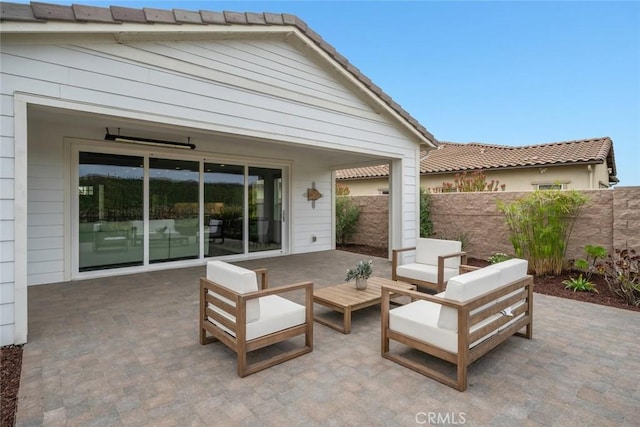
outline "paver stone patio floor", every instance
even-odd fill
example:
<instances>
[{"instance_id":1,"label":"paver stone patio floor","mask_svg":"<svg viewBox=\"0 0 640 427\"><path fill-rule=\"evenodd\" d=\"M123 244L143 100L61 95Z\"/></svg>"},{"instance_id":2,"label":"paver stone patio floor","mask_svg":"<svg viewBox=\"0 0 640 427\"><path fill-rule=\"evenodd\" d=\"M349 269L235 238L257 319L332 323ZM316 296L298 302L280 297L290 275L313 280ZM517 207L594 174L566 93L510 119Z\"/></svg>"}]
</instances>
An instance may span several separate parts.
<instances>
[{"instance_id":1,"label":"paver stone patio floor","mask_svg":"<svg viewBox=\"0 0 640 427\"><path fill-rule=\"evenodd\" d=\"M29 287L29 342L25 345L16 425L174 426L404 426L423 425L431 421L446 424L513 426L517 425L600 426L636 425L640 417L640 313L534 294L534 340L513 337L469 367L469 390L461 393L380 357L380 306L366 308L353 314L352 331L348 336L315 323L314 352L242 379L236 376L235 354L218 342L203 346L198 343L198 279L205 274L205 266ZM317 288L342 282L347 268L367 257L338 250L236 263L249 268L269 267L271 287L310 279ZM390 261L374 258L374 274L390 278ZM328 310L316 305L316 312Z\"/></svg>"}]
</instances>

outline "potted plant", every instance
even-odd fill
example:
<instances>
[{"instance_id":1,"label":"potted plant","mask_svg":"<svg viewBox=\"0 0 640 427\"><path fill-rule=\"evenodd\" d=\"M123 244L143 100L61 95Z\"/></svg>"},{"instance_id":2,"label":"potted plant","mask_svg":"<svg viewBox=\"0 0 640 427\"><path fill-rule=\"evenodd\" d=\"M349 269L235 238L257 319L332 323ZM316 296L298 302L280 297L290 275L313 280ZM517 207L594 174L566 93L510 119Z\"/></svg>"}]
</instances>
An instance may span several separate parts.
<instances>
[{"instance_id":1,"label":"potted plant","mask_svg":"<svg viewBox=\"0 0 640 427\"><path fill-rule=\"evenodd\" d=\"M348 282L353 279L356 279L356 289L362 290L366 289L367 285L367 279L371 276L372 272L372 260L367 261L363 260L357 263L355 267L347 270L347 275L345 280Z\"/></svg>"}]
</instances>

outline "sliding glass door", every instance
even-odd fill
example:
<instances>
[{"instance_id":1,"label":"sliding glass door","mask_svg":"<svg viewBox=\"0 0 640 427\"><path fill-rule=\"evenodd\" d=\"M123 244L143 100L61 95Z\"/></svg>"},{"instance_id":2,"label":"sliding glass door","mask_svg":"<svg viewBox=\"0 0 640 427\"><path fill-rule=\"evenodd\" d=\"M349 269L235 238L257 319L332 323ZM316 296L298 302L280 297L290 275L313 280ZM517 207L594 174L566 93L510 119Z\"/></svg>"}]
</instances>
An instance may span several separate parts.
<instances>
[{"instance_id":1,"label":"sliding glass door","mask_svg":"<svg viewBox=\"0 0 640 427\"><path fill-rule=\"evenodd\" d=\"M193 161L163 159L158 158L149 158L149 220L148 224L149 262L152 263L199 258L199 246L196 238L199 230L199 162Z\"/></svg>"},{"instance_id":2,"label":"sliding glass door","mask_svg":"<svg viewBox=\"0 0 640 427\"><path fill-rule=\"evenodd\" d=\"M267 251L282 250L283 232L283 169L214 162L197 159L176 159L154 157L147 154L136 155L110 154L78 151L77 254L79 272L137 266L183 260L223 257Z\"/></svg>"},{"instance_id":3,"label":"sliding glass door","mask_svg":"<svg viewBox=\"0 0 640 427\"><path fill-rule=\"evenodd\" d=\"M204 250L205 257L213 257L234 254L241 254L245 252L244 234L244 218L245 166L214 163L204 163L204 213L203 220L205 241Z\"/></svg>"},{"instance_id":4,"label":"sliding glass door","mask_svg":"<svg viewBox=\"0 0 640 427\"><path fill-rule=\"evenodd\" d=\"M281 249L282 217L282 170L269 168L249 167L248 176L249 184L248 188L249 204L249 252L255 252Z\"/></svg>"},{"instance_id":5,"label":"sliding glass door","mask_svg":"<svg viewBox=\"0 0 640 427\"><path fill-rule=\"evenodd\" d=\"M143 157L83 152L79 154L78 219L78 262L79 272L130 266L143 265L143 247L136 244L137 226L142 234L143 212L143 180L144 172Z\"/></svg>"}]
</instances>

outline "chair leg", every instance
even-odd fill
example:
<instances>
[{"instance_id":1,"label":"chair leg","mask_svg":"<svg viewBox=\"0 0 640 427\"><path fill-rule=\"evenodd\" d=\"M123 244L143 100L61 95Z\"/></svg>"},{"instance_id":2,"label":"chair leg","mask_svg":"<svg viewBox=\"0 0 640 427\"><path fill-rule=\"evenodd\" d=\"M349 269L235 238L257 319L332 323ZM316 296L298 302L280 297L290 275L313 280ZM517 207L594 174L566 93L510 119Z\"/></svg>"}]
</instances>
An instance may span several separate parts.
<instances>
[{"instance_id":1,"label":"chair leg","mask_svg":"<svg viewBox=\"0 0 640 427\"><path fill-rule=\"evenodd\" d=\"M246 371L247 369L247 356L246 352L242 351L238 351L237 356L237 372L239 377L244 377L248 375Z\"/></svg>"},{"instance_id":2,"label":"chair leg","mask_svg":"<svg viewBox=\"0 0 640 427\"><path fill-rule=\"evenodd\" d=\"M457 389L462 392L466 390L467 386L467 367L466 363L458 363L457 368Z\"/></svg>"}]
</instances>

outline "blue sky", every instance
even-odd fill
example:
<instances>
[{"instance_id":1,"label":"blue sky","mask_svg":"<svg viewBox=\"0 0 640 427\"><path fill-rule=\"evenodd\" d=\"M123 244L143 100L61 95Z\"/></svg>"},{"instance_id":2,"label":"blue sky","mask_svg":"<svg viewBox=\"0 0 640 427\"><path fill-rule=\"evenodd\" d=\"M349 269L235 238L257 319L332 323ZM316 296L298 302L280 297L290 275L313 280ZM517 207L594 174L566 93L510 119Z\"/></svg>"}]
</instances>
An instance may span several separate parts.
<instances>
[{"instance_id":1,"label":"blue sky","mask_svg":"<svg viewBox=\"0 0 640 427\"><path fill-rule=\"evenodd\" d=\"M171 9L292 13L297 15L386 92L440 140L460 142L480 142L505 145L524 145L608 136L613 139L620 186L640 186L640 2L500 2L404 1L132 1L123 0L103 1L83 0L76 3L105 6L114 5ZM48 0L49 3L72 4L68 1Z\"/></svg>"}]
</instances>

